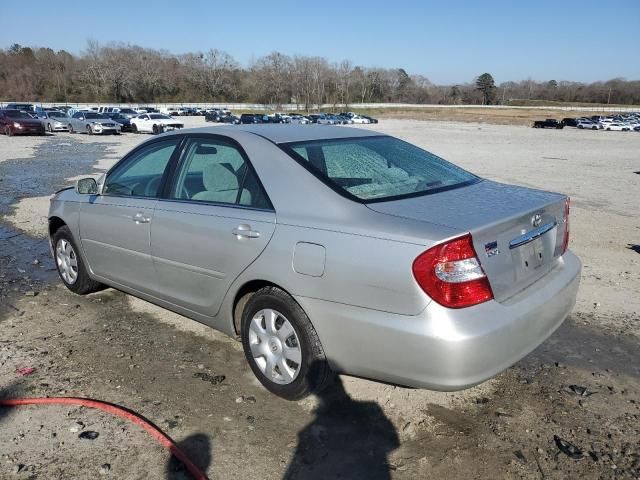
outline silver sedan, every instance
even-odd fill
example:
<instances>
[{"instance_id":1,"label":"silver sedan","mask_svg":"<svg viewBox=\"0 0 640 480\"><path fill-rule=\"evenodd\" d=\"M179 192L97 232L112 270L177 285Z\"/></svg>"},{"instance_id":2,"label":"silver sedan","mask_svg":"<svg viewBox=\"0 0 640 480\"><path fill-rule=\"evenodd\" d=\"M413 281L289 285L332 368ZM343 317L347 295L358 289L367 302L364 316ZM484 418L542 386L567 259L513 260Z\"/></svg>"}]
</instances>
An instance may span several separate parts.
<instances>
[{"instance_id":1,"label":"silver sedan","mask_svg":"<svg viewBox=\"0 0 640 480\"><path fill-rule=\"evenodd\" d=\"M290 125L245 125L238 127L192 129L163 134L139 145L99 179L87 178L52 197L49 215L51 246L62 281L71 290L82 295L109 286L153 302L240 339L250 368L267 389L287 399L297 399L324 388L334 371L404 385L440 390L456 390L478 384L502 371L542 343L561 324L575 303L582 265L569 250L569 200L565 195L498 183L478 177L422 149L392 137L361 129Z\"/></svg>"},{"instance_id":2,"label":"silver sedan","mask_svg":"<svg viewBox=\"0 0 640 480\"><path fill-rule=\"evenodd\" d=\"M70 133L78 132L79 133L85 132L91 135L98 134L112 134L119 135L121 132L121 125L113 120L105 114L90 112L80 111L67 118L67 126Z\"/></svg>"}]
</instances>

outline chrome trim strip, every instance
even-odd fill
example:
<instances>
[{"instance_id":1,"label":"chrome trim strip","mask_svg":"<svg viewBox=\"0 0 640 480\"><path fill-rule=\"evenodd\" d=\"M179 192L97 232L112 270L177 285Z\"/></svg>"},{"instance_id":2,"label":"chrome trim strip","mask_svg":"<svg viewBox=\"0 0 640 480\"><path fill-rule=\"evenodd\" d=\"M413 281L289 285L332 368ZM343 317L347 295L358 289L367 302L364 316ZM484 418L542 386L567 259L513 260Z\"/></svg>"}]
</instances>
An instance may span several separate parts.
<instances>
[{"instance_id":1,"label":"chrome trim strip","mask_svg":"<svg viewBox=\"0 0 640 480\"><path fill-rule=\"evenodd\" d=\"M511 240L509 243L509 248L512 249L519 247L528 243L543 235L557 226L557 222L553 221L528 232Z\"/></svg>"}]
</instances>

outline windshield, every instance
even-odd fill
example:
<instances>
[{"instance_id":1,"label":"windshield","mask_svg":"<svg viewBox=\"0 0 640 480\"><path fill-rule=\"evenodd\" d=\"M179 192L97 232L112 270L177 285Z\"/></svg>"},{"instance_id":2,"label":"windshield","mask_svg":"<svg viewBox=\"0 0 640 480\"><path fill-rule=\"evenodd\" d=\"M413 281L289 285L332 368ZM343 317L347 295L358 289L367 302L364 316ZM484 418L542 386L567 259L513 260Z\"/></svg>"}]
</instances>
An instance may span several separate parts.
<instances>
[{"instance_id":1,"label":"windshield","mask_svg":"<svg viewBox=\"0 0 640 480\"><path fill-rule=\"evenodd\" d=\"M67 116L62 112L52 111L51 111L47 113L48 117L53 118L63 118Z\"/></svg>"},{"instance_id":2,"label":"windshield","mask_svg":"<svg viewBox=\"0 0 640 480\"><path fill-rule=\"evenodd\" d=\"M163 119L174 120L170 116L162 114L150 114L149 117L151 119Z\"/></svg>"},{"instance_id":3,"label":"windshield","mask_svg":"<svg viewBox=\"0 0 640 480\"><path fill-rule=\"evenodd\" d=\"M10 118L19 118L28 119L32 118L30 115L24 112L18 111L5 111L6 116Z\"/></svg>"},{"instance_id":4,"label":"windshield","mask_svg":"<svg viewBox=\"0 0 640 480\"><path fill-rule=\"evenodd\" d=\"M479 178L429 152L401 140L387 136L376 136L339 139L330 139L290 143L282 145L283 149L322 180L343 195L362 201L377 201L436 192L477 182Z\"/></svg>"},{"instance_id":5,"label":"windshield","mask_svg":"<svg viewBox=\"0 0 640 480\"><path fill-rule=\"evenodd\" d=\"M124 108L119 110L119 113L132 114L137 114L137 112L132 109L126 108Z\"/></svg>"}]
</instances>

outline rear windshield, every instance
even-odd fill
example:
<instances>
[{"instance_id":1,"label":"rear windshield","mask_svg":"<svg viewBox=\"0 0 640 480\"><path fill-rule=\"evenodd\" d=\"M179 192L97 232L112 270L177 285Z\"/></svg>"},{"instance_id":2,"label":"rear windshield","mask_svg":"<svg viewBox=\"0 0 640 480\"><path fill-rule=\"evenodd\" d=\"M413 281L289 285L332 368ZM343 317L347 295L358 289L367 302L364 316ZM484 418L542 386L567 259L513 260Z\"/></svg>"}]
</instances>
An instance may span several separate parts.
<instances>
[{"instance_id":1,"label":"rear windshield","mask_svg":"<svg viewBox=\"0 0 640 480\"><path fill-rule=\"evenodd\" d=\"M429 152L401 140L387 136L374 136L340 139L329 139L288 143L280 146L290 155L326 183L343 195L364 202L379 201L431 193L467 185L477 182L479 178Z\"/></svg>"}]
</instances>

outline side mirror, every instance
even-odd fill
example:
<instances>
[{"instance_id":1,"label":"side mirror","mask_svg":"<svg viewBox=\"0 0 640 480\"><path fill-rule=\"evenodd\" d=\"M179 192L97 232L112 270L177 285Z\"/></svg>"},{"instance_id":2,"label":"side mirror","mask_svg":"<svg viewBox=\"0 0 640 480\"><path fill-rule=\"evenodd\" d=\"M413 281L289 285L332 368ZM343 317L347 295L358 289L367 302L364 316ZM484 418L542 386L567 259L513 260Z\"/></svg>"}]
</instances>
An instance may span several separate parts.
<instances>
[{"instance_id":1,"label":"side mirror","mask_svg":"<svg viewBox=\"0 0 640 480\"><path fill-rule=\"evenodd\" d=\"M96 180L93 178L84 178L77 181L76 188L76 192L79 194L83 194L94 195L98 194L98 186Z\"/></svg>"}]
</instances>

